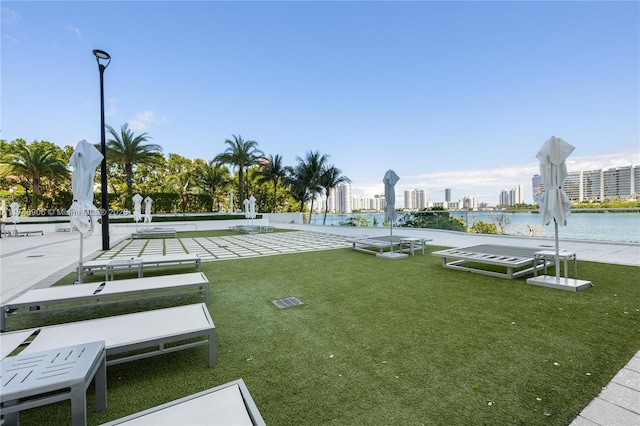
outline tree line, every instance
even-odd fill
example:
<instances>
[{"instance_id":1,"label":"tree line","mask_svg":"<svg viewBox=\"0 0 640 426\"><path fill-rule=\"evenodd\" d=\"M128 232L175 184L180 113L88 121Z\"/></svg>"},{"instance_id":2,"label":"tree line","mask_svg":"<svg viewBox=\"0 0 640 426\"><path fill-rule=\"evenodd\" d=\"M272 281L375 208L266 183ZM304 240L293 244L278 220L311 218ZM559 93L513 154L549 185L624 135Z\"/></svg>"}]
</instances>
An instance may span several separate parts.
<instances>
[{"instance_id":1,"label":"tree line","mask_svg":"<svg viewBox=\"0 0 640 426\"><path fill-rule=\"evenodd\" d=\"M234 210L242 206L242 201L253 195L256 199L256 212L313 212L313 203L319 196L327 201L331 191L341 184L352 182L334 165L329 163L329 155L310 150L302 157L296 157L296 165L284 165L282 155L264 154L255 140L246 140L238 135L224 141L222 151L208 160L187 158L175 153L163 154L162 146L148 142L151 138L147 133L135 134L126 123L117 130L107 125L108 138L106 142L109 209L133 209L132 197L136 192L154 199L152 206L155 213L226 212L229 208L230 190L234 193ZM32 210L67 209L72 203L70 158L74 150L72 146L61 147L49 141L35 141L28 143L21 138L10 142L0 139L0 197L16 201ZM100 167L95 174L96 194L100 192ZM95 206L100 207L100 196L94 196ZM325 221L328 206L325 202Z\"/></svg>"}]
</instances>

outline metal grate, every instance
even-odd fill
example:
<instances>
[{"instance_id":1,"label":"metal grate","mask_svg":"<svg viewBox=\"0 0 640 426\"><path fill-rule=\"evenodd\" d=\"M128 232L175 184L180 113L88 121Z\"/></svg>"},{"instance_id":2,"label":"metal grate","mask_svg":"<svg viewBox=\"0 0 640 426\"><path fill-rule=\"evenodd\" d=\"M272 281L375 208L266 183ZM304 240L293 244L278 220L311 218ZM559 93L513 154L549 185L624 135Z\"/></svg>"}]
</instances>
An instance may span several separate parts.
<instances>
[{"instance_id":1,"label":"metal grate","mask_svg":"<svg viewBox=\"0 0 640 426\"><path fill-rule=\"evenodd\" d=\"M273 303L279 308L281 309L296 306L305 304L298 299L299 298L293 297L288 297L290 298L279 299L272 302Z\"/></svg>"}]
</instances>

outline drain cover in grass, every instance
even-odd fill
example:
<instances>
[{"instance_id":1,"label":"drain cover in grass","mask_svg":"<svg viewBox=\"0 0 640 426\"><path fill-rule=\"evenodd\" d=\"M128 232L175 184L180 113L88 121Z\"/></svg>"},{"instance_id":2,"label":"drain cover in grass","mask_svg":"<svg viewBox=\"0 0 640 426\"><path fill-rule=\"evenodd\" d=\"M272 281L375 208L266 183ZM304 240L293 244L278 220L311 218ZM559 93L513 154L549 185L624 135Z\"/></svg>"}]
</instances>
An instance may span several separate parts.
<instances>
[{"instance_id":1,"label":"drain cover in grass","mask_svg":"<svg viewBox=\"0 0 640 426\"><path fill-rule=\"evenodd\" d=\"M298 298L294 297L290 297L288 298L287 298L275 300L272 302L279 308L286 308L304 304Z\"/></svg>"}]
</instances>

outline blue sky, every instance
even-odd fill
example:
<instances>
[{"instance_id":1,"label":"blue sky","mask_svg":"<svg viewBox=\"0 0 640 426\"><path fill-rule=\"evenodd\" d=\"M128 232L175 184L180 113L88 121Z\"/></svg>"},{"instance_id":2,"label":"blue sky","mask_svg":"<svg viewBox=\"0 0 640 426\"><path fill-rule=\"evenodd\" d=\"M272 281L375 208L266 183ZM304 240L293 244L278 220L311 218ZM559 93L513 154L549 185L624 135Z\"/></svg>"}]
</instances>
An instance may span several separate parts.
<instances>
[{"instance_id":1,"label":"blue sky","mask_svg":"<svg viewBox=\"0 0 640 426\"><path fill-rule=\"evenodd\" d=\"M501 190L524 184L526 201L531 201L531 176L539 170L535 154L550 136L560 137L577 147L567 163L570 171L640 163L640 2L202 2L22 2L3 1L1 36L1 139L49 140L64 147L85 139L96 144L100 141L99 72L92 49L109 51L113 60L105 72L106 122L116 128L127 121L136 133L147 132L168 153L209 160L225 149L224 140L234 134L257 141L265 154L281 154L288 165L312 149L330 155L330 161L352 180L352 193L365 196L383 192L382 178L389 167L401 177L395 190L426 189L429 201L443 201L445 188L452 188L454 199L467 195L495 204Z\"/></svg>"}]
</instances>

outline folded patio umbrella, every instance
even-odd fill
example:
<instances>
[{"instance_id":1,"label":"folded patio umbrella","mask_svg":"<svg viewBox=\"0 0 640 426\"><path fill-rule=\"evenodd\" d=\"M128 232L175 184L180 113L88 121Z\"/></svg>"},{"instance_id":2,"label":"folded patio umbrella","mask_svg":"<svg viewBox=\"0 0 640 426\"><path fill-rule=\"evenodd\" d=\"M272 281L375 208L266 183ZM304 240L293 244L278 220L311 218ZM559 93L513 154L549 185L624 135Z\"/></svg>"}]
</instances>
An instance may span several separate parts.
<instances>
[{"instance_id":1,"label":"folded patio umbrella","mask_svg":"<svg viewBox=\"0 0 640 426\"><path fill-rule=\"evenodd\" d=\"M151 209L152 203L153 200L148 196L144 199L145 205L145 223L151 223L152 219Z\"/></svg>"},{"instance_id":2,"label":"folded patio umbrella","mask_svg":"<svg viewBox=\"0 0 640 426\"><path fill-rule=\"evenodd\" d=\"M256 199L252 194L249 199L249 214L250 218L254 219L256 217L255 206Z\"/></svg>"},{"instance_id":3,"label":"folded patio umbrella","mask_svg":"<svg viewBox=\"0 0 640 426\"><path fill-rule=\"evenodd\" d=\"M84 235L92 232L94 228L100 213L93 203L93 182L96 167L101 163L103 156L93 145L82 139L77 145L69 161L69 165L73 167L72 180L72 184L73 202L68 211L72 228L75 228L80 234L80 253L78 273L78 282L82 283L83 240Z\"/></svg>"},{"instance_id":4,"label":"folded patio umbrella","mask_svg":"<svg viewBox=\"0 0 640 426\"><path fill-rule=\"evenodd\" d=\"M383 178L385 199L386 205L384 208L385 214L385 219L390 222L391 237L393 237L393 222L397 220L397 214L395 206L395 185L400 178L393 170L389 169L385 174ZM391 250L393 247L393 243L391 238Z\"/></svg>"},{"instance_id":5,"label":"folded patio umbrella","mask_svg":"<svg viewBox=\"0 0 640 426\"><path fill-rule=\"evenodd\" d=\"M134 203L134 220L136 223L142 220L141 207L141 202L143 201L143 197L139 194L136 193L132 198L132 199Z\"/></svg>"},{"instance_id":6,"label":"folded patio umbrella","mask_svg":"<svg viewBox=\"0 0 640 426\"><path fill-rule=\"evenodd\" d=\"M539 206L543 224L547 226L553 219L555 232L556 268L556 278L559 282L559 250L558 225L566 225L566 221L570 214L571 202L563 188L564 182L567 176L567 169L565 161L575 148L570 144L563 140L552 136L542 147L536 156L540 162L540 172L542 181L544 188L544 192L540 195L536 201Z\"/></svg>"}]
</instances>

